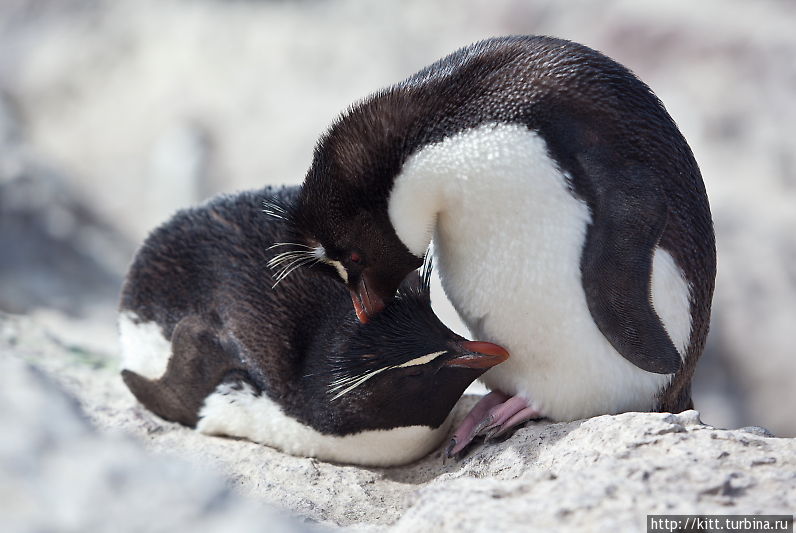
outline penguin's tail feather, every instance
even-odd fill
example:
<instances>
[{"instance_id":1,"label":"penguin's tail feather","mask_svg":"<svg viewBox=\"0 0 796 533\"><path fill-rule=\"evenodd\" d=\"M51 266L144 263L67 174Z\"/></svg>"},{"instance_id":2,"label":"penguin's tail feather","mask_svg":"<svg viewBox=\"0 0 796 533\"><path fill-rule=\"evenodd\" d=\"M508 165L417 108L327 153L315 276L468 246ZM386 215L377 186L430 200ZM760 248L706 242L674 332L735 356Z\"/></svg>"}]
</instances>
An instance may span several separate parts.
<instances>
[{"instance_id":1,"label":"penguin's tail feather","mask_svg":"<svg viewBox=\"0 0 796 533\"><path fill-rule=\"evenodd\" d=\"M199 316L192 315L182 319L176 326L172 335L172 353L165 374L158 379L149 379L127 369L122 371L122 379L138 401L151 411L166 420L173 421L194 428L199 421L199 413L206 399L220 383L229 379L240 379L251 381L246 371L240 367L240 360L235 353L231 343L224 341L219 327L209 323Z\"/></svg>"}]
</instances>

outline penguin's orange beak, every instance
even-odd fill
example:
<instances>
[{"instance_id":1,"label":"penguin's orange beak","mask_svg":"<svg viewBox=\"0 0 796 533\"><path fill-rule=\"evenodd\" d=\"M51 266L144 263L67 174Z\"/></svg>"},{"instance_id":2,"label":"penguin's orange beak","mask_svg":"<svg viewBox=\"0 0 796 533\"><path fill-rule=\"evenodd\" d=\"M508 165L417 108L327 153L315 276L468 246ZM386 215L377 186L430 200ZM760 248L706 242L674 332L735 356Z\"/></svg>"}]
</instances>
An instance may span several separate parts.
<instances>
[{"instance_id":1,"label":"penguin's orange beak","mask_svg":"<svg viewBox=\"0 0 796 533\"><path fill-rule=\"evenodd\" d=\"M361 323L367 323L370 317L378 313L384 309L385 305L384 301L373 291L369 290L368 285L367 276L363 273L357 285L353 288L349 287L349 289L356 314Z\"/></svg>"},{"instance_id":2,"label":"penguin's orange beak","mask_svg":"<svg viewBox=\"0 0 796 533\"><path fill-rule=\"evenodd\" d=\"M509 353L505 348L493 343L477 341L465 341L460 344L464 351L464 354L457 357L446 362L445 365L449 366L479 369L487 369L505 361L509 358Z\"/></svg>"}]
</instances>

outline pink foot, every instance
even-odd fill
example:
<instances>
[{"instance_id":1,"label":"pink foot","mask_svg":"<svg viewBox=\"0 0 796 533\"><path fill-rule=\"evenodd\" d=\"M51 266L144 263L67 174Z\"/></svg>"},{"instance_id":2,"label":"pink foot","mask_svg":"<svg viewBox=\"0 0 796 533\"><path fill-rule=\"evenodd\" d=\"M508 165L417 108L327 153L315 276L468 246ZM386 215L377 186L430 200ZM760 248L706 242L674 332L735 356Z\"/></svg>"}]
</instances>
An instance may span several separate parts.
<instances>
[{"instance_id":1,"label":"pink foot","mask_svg":"<svg viewBox=\"0 0 796 533\"><path fill-rule=\"evenodd\" d=\"M519 396L510 397L500 391L493 391L481 399L474 407L461 424L454 434L447 450L447 457L452 457L469 445L476 436L483 436L487 439L503 435L510 429L531 419L540 417L540 413L535 409L529 406L527 400Z\"/></svg>"},{"instance_id":2,"label":"pink foot","mask_svg":"<svg viewBox=\"0 0 796 533\"><path fill-rule=\"evenodd\" d=\"M446 453L449 458L460 452L463 449L473 440L477 433L476 429L479 424L492 408L507 400L508 396L501 392L497 391L493 391L481 398L462 422L453 435Z\"/></svg>"},{"instance_id":3,"label":"pink foot","mask_svg":"<svg viewBox=\"0 0 796 533\"><path fill-rule=\"evenodd\" d=\"M541 418L541 413L532 407L525 407L514 414L504 422L500 424L496 424L486 429L487 432L485 436L487 440L491 438L499 437L503 435L511 429L532 419Z\"/></svg>"}]
</instances>

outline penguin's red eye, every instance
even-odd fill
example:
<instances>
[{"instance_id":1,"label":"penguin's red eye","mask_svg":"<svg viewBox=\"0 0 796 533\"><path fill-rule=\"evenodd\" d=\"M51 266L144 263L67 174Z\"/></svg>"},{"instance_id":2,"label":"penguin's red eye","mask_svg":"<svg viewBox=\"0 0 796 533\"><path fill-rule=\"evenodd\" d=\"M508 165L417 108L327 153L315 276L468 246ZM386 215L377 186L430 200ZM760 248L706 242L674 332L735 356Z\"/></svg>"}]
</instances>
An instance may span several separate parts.
<instances>
[{"instance_id":1,"label":"penguin's red eye","mask_svg":"<svg viewBox=\"0 0 796 533\"><path fill-rule=\"evenodd\" d=\"M352 252L350 256L350 261L357 264L361 262L361 257L358 253L354 252Z\"/></svg>"}]
</instances>

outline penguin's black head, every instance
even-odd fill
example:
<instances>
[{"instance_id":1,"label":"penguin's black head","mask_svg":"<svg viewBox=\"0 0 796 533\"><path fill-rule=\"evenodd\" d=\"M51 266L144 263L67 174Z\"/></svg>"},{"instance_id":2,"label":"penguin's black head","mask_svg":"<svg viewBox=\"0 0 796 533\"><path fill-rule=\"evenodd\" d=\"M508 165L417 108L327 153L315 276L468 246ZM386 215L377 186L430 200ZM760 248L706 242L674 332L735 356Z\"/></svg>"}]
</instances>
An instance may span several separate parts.
<instances>
[{"instance_id":1,"label":"penguin's black head","mask_svg":"<svg viewBox=\"0 0 796 533\"><path fill-rule=\"evenodd\" d=\"M400 107L389 92L358 111L356 120L340 120L321 139L315 151L314 159L301 190L298 202L291 213L292 221L304 244L316 250L322 269L343 280L349 289L358 318L363 322L380 312L392 298L404 278L412 271L420 267L423 259L411 253L397 235L388 215L388 202L393 183L405 157L404 137L398 133L403 128L394 126L406 120L405 116L395 113Z\"/></svg>"},{"instance_id":2,"label":"penguin's black head","mask_svg":"<svg viewBox=\"0 0 796 533\"><path fill-rule=\"evenodd\" d=\"M505 349L492 343L467 341L444 326L431 309L428 284L429 276L427 268L422 276L413 275L401 286L393 303L366 323L357 325L353 334L339 353L326 359L330 370L323 375L326 401L338 422L337 430L343 432L411 426L439 427L468 386L490 368L506 360L509 355Z\"/></svg>"}]
</instances>

